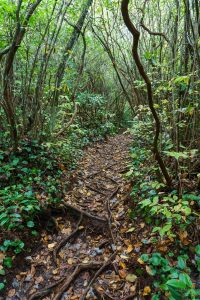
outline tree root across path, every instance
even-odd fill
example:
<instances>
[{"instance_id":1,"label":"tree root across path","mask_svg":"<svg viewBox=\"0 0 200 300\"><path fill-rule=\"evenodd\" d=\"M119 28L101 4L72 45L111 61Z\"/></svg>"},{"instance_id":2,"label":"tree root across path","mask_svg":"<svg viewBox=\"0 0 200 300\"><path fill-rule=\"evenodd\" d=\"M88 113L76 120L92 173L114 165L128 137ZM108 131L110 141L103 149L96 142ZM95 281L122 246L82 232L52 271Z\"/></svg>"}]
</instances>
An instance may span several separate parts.
<instances>
[{"instance_id":1,"label":"tree root across path","mask_svg":"<svg viewBox=\"0 0 200 300\"><path fill-rule=\"evenodd\" d=\"M70 209L76 212L77 213L78 213L94 220L96 220L102 222L106 222L109 220L96 216L91 214L86 211L82 210L81 209L70 204L63 201L62 204L66 209Z\"/></svg>"},{"instance_id":2,"label":"tree root across path","mask_svg":"<svg viewBox=\"0 0 200 300\"><path fill-rule=\"evenodd\" d=\"M29 296L29 294L26 298L26 300L33 300L42 299L42 298L47 296L52 292L53 288L57 286L62 283L65 279L66 278L61 278L60 280L47 286L47 287L37 292L32 295Z\"/></svg>"},{"instance_id":3,"label":"tree root across path","mask_svg":"<svg viewBox=\"0 0 200 300\"><path fill-rule=\"evenodd\" d=\"M40 261L44 262L43 266L39 269L29 284L22 277L21 290L17 291L20 296L20 300L24 299L24 294L27 300L35 300L39 299L52 300L99 300L124 300L133 299L132 293L130 289L130 284L126 282L125 277L121 277L126 261L123 262L123 257L126 257L124 242L127 238L127 235L122 238L120 231L124 224L123 214L122 214L125 196L128 192L128 185L119 173L126 167L126 157L124 153L128 150L130 139L127 135L120 135L109 139L107 143L97 145L98 152L95 147L87 149L85 156L78 169L74 174L73 186L58 206L61 212L59 215L56 210L55 217L57 224L58 232L50 234L44 231L42 239L44 241L41 250L36 251L34 261ZM112 287L113 283L117 286ZM26 273L30 274L30 270Z\"/></svg>"},{"instance_id":4,"label":"tree root across path","mask_svg":"<svg viewBox=\"0 0 200 300\"><path fill-rule=\"evenodd\" d=\"M81 221L82 223L83 215L81 212L80 218L75 230L69 235L61 240L59 244L56 247L53 252L53 258L56 265L57 265L57 255L59 251L70 239L75 237L82 229L83 231L83 227L80 227Z\"/></svg>"}]
</instances>

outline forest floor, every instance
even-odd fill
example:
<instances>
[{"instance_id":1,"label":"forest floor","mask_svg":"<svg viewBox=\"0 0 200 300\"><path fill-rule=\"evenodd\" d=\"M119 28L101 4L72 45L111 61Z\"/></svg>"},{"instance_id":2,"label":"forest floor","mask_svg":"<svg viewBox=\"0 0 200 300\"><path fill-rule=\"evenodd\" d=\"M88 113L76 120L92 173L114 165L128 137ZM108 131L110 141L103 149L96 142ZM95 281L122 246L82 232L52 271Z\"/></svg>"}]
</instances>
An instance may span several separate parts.
<instances>
[{"instance_id":1,"label":"forest floor","mask_svg":"<svg viewBox=\"0 0 200 300\"><path fill-rule=\"evenodd\" d=\"M84 299L114 299L118 300L133 299L142 299L150 293L149 283L144 277L142 280L135 275L135 270L142 267L138 262L138 257L142 243L144 223L134 225L137 227L136 234L133 221L128 217L128 210L130 206L130 194L132 183L126 181L124 174L127 170L127 166L129 158L129 150L131 145L132 137L127 134L120 134L114 137L109 137L107 141L97 143L87 149L84 156L73 175L72 185L63 200L61 213L53 216L57 227L57 232L50 233L44 228L37 243L34 251L23 259L12 273L6 294L2 299L10 300L25 299L29 300L38 299L52 300L65 299L73 300ZM142 296L137 298L138 293Z\"/></svg>"}]
</instances>

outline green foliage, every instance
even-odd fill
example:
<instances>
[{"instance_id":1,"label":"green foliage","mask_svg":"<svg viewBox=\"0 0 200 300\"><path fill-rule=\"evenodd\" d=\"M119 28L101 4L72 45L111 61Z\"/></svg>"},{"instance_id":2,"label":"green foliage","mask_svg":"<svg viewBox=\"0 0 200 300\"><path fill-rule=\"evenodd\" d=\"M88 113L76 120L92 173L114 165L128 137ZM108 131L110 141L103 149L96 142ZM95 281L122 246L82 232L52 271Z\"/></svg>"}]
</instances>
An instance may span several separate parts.
<instances>
[{"instance_id":1,"label":"green foliage","mask_svg":"<svg viewBox=\"0 0 200 300\"><path fill-rule=\"evenodd\" d=\"M199 216L200 196L197 191L192 193L186 190L180 195L176 189L168 189L164 183L160 181L158 170L152 157L151 151L147 148L150 142L151 130L150 121L148 117L148 110L146 110L147 116L144 120L143 118L145 110L143 106L134 121L131 132L135 138L133 147L130 152L130 156L132 160L129 164L129 171L124 175L128 178L134 181L133 189L131 193L134 208L130 212L130 216L135 220L142 217L145 224L150 227L152 237L151 240L154 241L155 248L159 240L164 243L170 240L172 251L165 254L165 256L158 252L151 254L143 254L140 259L144 262L148 274L153 280L154 295L151 296L153 300L161 299L164 294L166 298L172 300L185 299L196 299L199 291L193 282L193 275L200 270L200 249L198 245L193 249L189 246L191 242L189 239L187 230L191 230ZM166 141L161 145L165 148L165 153L170 159L173 158L180 164L183 160L192 159L196 154L195 150L185 151L181 152L173 151L173 145L170 141ZM138 138L142 135L142 139Z\"/></svg>"},{"instance_id":2,"label":"green foliage","mask_svg":"<svg viewBox=\"0 0 200 300\"><path fill-rule=\"evenodd\" d=\"M38 144L38 141L26 141L21 144L21 148L19 152L1 152L0 182L2 187L0 191L0 226L10 230L14 228L21 229L25 227L31 228L35 226L33 220L36 214L37 214L51 203L55 203L61 199L63 187L60 180L63 175L64 177L64 171L59 166L60 163L55 154L51 151L43 144Z\"/></svg>"},{"instance_id":3,"label":"green foliage","mask_svg":"<svg viewBox=\"0 0 200 300\"><path fill-rule=\"evenodd\" d=\"M153 297L152 299L160 299L159 297L160 293L159 290L164 292L168 294L168 299L172 300L187 299L196 299L196 297L199 293L199 290L195 290L192 280L190 276L191 270L187 266L188 255L182 255L178 256L176 265L172 264L169 260L165 258L159 253L153 253L152 255L144 254L140 257L143 262L147 265L146 269L149 275L155 277L154 284L155 287L158 291Z\"/></svg>"}]
</instances>

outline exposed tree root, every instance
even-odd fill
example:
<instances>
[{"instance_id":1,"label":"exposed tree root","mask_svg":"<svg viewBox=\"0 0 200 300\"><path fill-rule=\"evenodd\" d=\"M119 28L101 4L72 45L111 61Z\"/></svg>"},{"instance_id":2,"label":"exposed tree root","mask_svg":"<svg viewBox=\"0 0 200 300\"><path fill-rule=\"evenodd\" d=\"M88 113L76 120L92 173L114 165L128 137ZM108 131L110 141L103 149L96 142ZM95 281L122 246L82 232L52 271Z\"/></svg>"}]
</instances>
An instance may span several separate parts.
<instances>
[{"instance_id":1,"label":"exposed tree root","mask_svg":"<svg viewBox=\"0 0 200 300\"><path fill-rule=\"evenodd\" d=\"M97 175L102 172L106 170L107 170L113 166L117 165L117 163L117 162L110 165L106 166L103 168L97 171L92 173L87 176L86 177L86 178L90 178Z\"/></svg>"},{"instance_id":2,"label":"exposed tree root","mask_svg":"<svg viewBox=\"0 0 200 300\"><path fill-rule=\"evenodd\" d=\"M112 231L112 213L110 207L110 201L117 193L119 189L119 186L117 186L117 187L108 198L106 202L106 207L108 214L108 223L109 229L113 244L115 245L115 238Z\"/></svg>"},{"instance_id":3,"label":"exposed tree root","mask_svg":"<svg viewBox=\"0 0 200 300\"><path fill-rule=\"evenodd\" d=\"M103 195L105 196L107 195L103 192L97 189L95 189L95 188L88 185L86 185L87 188L93 191Z\"/></svg>"},{"instance_id":4,"label":"exposed tree root","mask_svg":"<svg viewBox=\"0 0 200 300\"><path fill-rule=\"evenodd\" d=\"M45 297L51 293L53 288L62 283L65 279L65 277L61 279L56 282L49 285L45 288L35 293L30 296L25 297L27 298L25 299L30 300L43 299L41 298Z\"/></svg>"},{"instance_id":5,"label":"exposed tree root","mask_svg":"<svg viewBox=\"0 0 200 300\"><path fill-rule=\"evenodd\" d=\"M59 291L55 295L53 299L56 300L60 300L64 292L68 289L70 285L77 277L80 273L81 272L85 270L94 270L99 268L102 264L102 262L99 263L95 262L91 262L93 263L85 264L81 264L77 265L74 271L71 275L64 283L59 289Z\"/></svg>"},{"instance_id":6,"label":"exposed tree root","mask_svg":"<svg viewBox=\"0 0 200 300\"><path fill-rule=\"evenodd\" d=\"M98 277L105 269L107 267L110 265L113 259L116 255L117 252L115 251L110 257L99 269L95 274L89 283L87 287L84 292L84 293L80 299L81 300L85 300L88 292L90 289L90 288L95 281Z\"/></svg>"},{"instance_id":7,"label":"exposed tree root","mask_svg":"<svg viewBox=\"0 0 200 300\"><path fill-rule=\"evenodd\" d=\"M53 259L56 265L57 265L57 255L59 251L70 239L75 237L82 229L83 231L83 228L80 228L80 224L81 224L83 218L83 214L81 212L80 218L75 230L69 235L63 238L54 250L53 253Z\"/></svg>"},{"instance_id":8,"label":"exposed tree root","mask_svg":"<svg viewBox=\"0 0 200 300\"><path fill-rule=\"evenodd\" d=\"M66 209L70 209L89 218L102 222L106 222L107 224L108 220L97 216L91 214L85 211L80 209L80 208L74 206L63 201L62 200L62 204Z\"/></svg>"}]
</instances>

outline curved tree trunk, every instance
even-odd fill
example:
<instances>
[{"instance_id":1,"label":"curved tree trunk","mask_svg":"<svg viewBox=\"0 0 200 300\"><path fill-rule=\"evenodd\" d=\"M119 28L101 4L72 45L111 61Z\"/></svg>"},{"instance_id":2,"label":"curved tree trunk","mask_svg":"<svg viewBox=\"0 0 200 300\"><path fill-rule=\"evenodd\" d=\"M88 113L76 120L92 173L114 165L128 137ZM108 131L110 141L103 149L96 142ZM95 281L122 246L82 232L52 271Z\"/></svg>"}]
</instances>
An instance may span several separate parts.
<instances>
[{"instance_id":1,"label":"curved tree trunk","mask_svg":"<svg viewBox=\"0 0 200 300\"><path fill-rule=\"evenodd\" d=\"M164 177L168 186L172 186L172 182L165 165L158 149L158 143L160 132L160 121L157 113L154 107L152 88L152 85L150 80L148 76L145 71L140 59L138 52L138 45L140 36L140 32L136 29L132 22L130 18L128 9L129 1L130 0L122 0L121 7L122 14L124 22L131 34L132 34L133 38L132 54L140 74L146 83L148 100L149 106L155 122L155 134L153 144L153 152L161 170Z\"/></svg>"}]
</instances>

